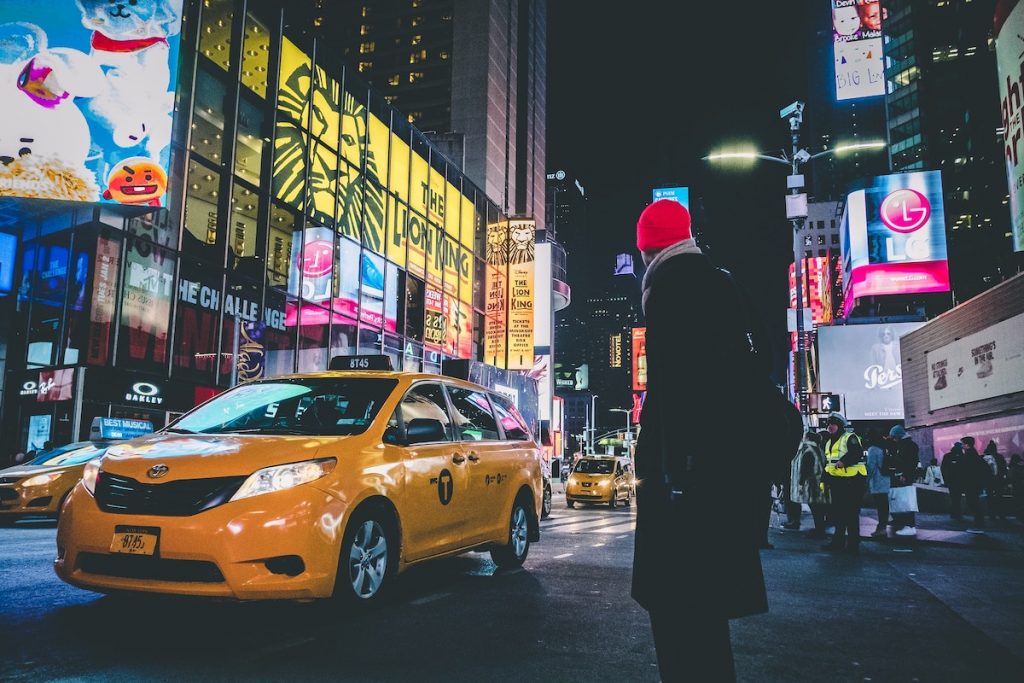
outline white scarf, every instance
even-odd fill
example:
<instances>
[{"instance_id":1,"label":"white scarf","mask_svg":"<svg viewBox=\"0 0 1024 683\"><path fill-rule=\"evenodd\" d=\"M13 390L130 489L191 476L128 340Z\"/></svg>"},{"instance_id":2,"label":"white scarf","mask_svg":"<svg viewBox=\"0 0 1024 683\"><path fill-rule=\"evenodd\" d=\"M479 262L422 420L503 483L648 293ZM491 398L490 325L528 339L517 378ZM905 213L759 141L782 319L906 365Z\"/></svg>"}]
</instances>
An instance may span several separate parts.
<instances>
[{"instance_id":1,"label":"white scarf","mask_svg":"<svg viewBox=\"0 0 1024 683\"><path fill-rule=\"evenodd\" d=\"M652 280L654 271L665 261L674 256L688 253L697 254L701 254L702 252L693 238L688 238L672 245L660 251L648 265L642 280L642 307L646 315L646 305L650 291L650 284Z\"/></svg>"}]
</instances>

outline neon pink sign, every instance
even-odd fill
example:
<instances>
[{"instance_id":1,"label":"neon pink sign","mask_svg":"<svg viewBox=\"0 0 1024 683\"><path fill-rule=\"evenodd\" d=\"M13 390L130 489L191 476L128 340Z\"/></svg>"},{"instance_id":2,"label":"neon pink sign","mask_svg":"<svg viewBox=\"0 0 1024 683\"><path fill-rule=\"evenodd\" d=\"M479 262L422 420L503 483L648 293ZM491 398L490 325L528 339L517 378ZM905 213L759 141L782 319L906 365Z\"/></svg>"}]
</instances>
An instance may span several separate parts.
<instances>
[{"instance_id":1,"label":"neon pink sign","mask_svg":"<svg viewBox=\"0 0 1024 683\"><path fill-rule=\"evenodd\" d=\"M931 216L931 205L925 195L913 189L906 188L894 191L885 197L880 208L880 217L885 226L896 232L903 233L910 233L916 231L926 224Z\"/></svg>"}]
</instances>

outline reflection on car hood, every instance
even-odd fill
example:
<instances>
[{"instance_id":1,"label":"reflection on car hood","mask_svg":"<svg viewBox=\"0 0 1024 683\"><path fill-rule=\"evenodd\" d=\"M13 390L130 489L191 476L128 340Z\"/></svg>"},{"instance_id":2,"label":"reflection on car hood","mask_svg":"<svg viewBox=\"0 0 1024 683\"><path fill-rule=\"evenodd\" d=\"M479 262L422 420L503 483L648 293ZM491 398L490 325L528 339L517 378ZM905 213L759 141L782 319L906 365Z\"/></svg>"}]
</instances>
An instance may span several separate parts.
<instances>
[{"instance_id":1,"label":"reflection on car hood","mask_svg":"<svg viewBox=\"0 0 1024 683\"><path fill-rule=\"evenodd\" d=\"M153 434L111 447L101 461L101 470L151 483L162 483L172 480L247 475L264 467L306 460L322 456L338 455L338 449L333 447L349 437L323 437L292 435L223 434L219 435L189 434ZM156 465L165 465L169 469L157 479L146 476L150 469Z\"/></svg>"},{"instance_id":2,"label":"reflection on car hood","mask_svg":"<svg viewBox=\"0 0 1024 683\"><path fill-rule=\"evenodd\" d=\"M0 478L9 477L24 477L51 472L60 472L76 468L84 468L85 463L81 463L76 465L60 465L56 466L40 465L31 465L23 464L10 467L0 471Z\"/></svg>"}]
</instances>

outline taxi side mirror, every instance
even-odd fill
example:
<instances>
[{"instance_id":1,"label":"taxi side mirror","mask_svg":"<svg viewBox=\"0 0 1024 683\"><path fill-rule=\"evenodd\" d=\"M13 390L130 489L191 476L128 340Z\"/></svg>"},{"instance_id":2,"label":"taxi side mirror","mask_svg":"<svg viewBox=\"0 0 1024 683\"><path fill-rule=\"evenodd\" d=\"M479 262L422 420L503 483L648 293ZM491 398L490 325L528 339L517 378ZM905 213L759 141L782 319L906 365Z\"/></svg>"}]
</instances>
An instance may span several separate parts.
<instances>
[{"instance_id":1,"label":"taxi side mirror","mask_svg":"<svg viewBox=\"0 0 1024 683\"><path fill-rule=\"evenodd\" d=\"M402 436L401 429L396 425L390 425L385 431L382 438L384 443L392 445L404 445L404 440Z\"/></svg>"},{"instance_id":2,"label":"taxi side mirror","mask_svg":"<svg viewBox=\"0 0 1024 683\"><path fill-rule=\"evenodd\" d=\"M447 440L446 430L443 424L440 420L428 418L414 418L407 423L406 428L406 444L409 445L421 443L440 442Z\"/></svg>"}]
</instances>

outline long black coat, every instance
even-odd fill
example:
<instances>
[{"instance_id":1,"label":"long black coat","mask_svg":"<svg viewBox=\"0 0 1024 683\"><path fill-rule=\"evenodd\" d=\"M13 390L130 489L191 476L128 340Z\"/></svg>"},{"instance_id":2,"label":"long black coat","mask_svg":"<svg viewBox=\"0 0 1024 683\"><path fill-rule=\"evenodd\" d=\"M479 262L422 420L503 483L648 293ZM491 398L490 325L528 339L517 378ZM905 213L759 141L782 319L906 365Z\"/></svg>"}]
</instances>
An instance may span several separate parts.
<instances>
[{"instance_id":1,"label":"long black coat","mask_svg":"<svg viewBox=\"0 0 1024 683\"><path fill-rule=\"evenodd\" d=\"M782 400L767 376L764 330L751 328L748 304L728 275L717 269L701 254L680 254L662 262L652 275L646 307L648 386L636 455L638 519L636 532L632 595L643 607L696 610L731 618L767 611L767 601L758 547L763 538L771 473L787 466L796 446L780 453L766 453L767 432L779 428L769 407ZM760 359L750 352L749 331L762 351ZM682 489L682 496L671 496L671 489Z\"/></svg>"}]
</instances>

